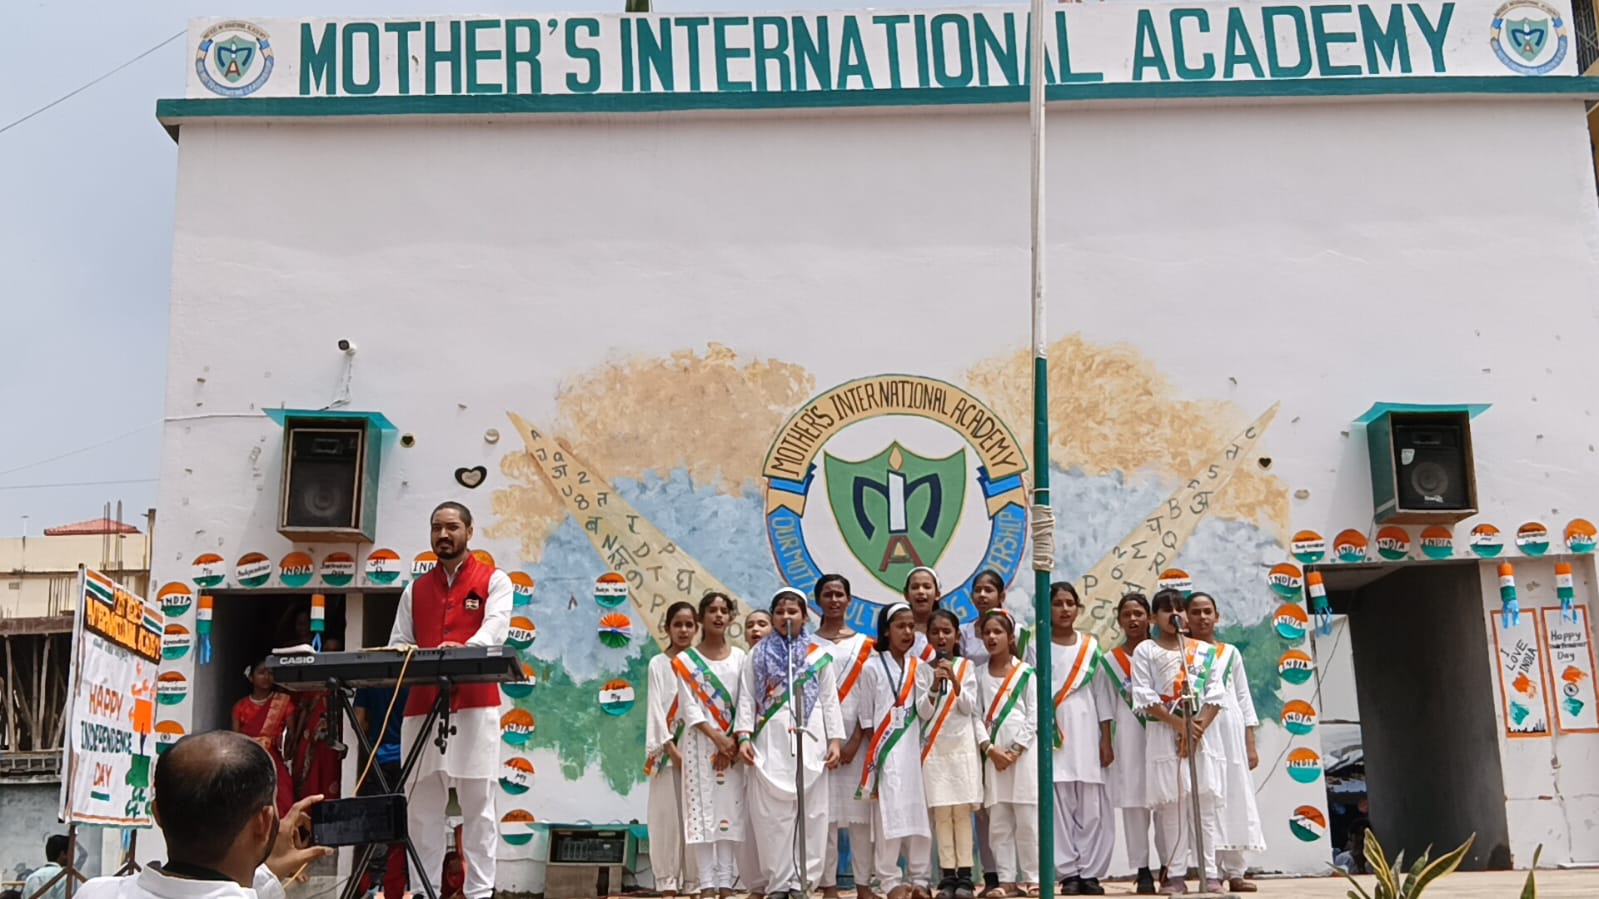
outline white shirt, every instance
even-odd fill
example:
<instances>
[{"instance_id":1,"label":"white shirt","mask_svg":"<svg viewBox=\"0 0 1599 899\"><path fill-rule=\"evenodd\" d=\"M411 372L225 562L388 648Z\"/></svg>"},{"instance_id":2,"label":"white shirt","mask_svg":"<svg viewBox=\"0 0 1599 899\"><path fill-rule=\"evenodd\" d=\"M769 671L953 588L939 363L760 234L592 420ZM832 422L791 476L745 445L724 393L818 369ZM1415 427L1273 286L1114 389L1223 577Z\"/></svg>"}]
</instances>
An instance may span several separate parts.
<instances>
[{"instance_id":1,"label":"white shirt","mask_svg":"<svg viewBox=\"0 0 1599 899\"><path fill-rule=\"evenodd\" d=\"M83 899L285 899L285 893L276 876L264 865L257 868L252 887L247 888L231 881L194 880L169 876L154 865L149 865L136 875L94 878L74 889L74 896Z\"/></svg>"},{"instance_id":2,"label":"white shirt","mask_svg":"<svg viewBox=\"0 0 1599 899\"><path fill-rule=\"evenodd\" d=\"M61 866L54 862L49 862L34 871L26 878L22 893L23 899L31 899L54 877L62 870ZM62 877L38 899L64 899L66 892L67 877Z\"/></svg>"}]
</instances>

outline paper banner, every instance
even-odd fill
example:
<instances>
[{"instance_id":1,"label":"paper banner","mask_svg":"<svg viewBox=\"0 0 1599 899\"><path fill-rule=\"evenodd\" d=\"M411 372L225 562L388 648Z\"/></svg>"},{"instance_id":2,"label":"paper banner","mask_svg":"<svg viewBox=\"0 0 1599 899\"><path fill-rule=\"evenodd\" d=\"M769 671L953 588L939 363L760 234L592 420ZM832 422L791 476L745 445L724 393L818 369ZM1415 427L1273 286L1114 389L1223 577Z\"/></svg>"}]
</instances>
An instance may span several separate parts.
<instances>
[{"instance_id":1,"label":"paper banner","mask_svg":"<svg viewBox=\"0 0 1599 899\"><path fill-rule=\"evenodd\" d=\"M1503 611L1494 611L1490 613L1496 657L1496 665L1506 737L1514 739L1548 737L1550 730L1549 715L1536 616L1530 615L1520 616L1518 623L1506 626Z\"/></svg>"},{"instance_id":2,"label":"paper banner","mask_svg":"<svg viewBox=\"0 0 1599 899\"><path fill-rule=\"evenodd\" d=\"M1556 710L1555 723L1561 733L1599 733L1599 700L1595 686L1595 661L1591 642L1587 605L1575 605L1573 609L1576 621L1566 620L1560 607L1545 607L1539 610L1541 620L1545 664L1552 690L1551 698Z\"/></svg>"}]
</instances>

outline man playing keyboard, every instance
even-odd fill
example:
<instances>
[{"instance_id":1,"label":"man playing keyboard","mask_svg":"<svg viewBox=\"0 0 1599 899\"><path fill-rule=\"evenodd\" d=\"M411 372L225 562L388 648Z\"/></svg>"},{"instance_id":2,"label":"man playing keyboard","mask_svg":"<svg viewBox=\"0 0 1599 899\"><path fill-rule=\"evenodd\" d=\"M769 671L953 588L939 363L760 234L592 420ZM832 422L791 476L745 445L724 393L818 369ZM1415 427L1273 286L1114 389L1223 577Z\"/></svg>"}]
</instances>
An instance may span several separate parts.
<instances>
[{"instance_id":1,"label":"man playing keyboard","mask_svg":"<svg viewBox=\"0 0 1599 899\"><path fill-rule=\"evenodd\" d=\"M446 848L445 811L450 787L455 789L463 818L461 853L465 860L465 899L491 899L494 892L498 835L494 788L499 763L498 684L477 684L454 687L451 702L452 724L458 729L442 754L432 743L434 734L422 734L422 723L436 701L436 687L414 686L409 690L402 727L402 742L408 751L419 739L425 744L414 771L408 809L408 832L422 865L422 874L435 883L441 874ZM389 643L393 647L439 648L502 645L506 638L513 601L513 586L506 574L473 558L468 545L473 533L471 511L458 502L443 502L431 515L431 544L438 561L433 569L410 583L403 591ZM422 893L417 870L410 871L412 892Z\"/></svg>"}]
</instances>

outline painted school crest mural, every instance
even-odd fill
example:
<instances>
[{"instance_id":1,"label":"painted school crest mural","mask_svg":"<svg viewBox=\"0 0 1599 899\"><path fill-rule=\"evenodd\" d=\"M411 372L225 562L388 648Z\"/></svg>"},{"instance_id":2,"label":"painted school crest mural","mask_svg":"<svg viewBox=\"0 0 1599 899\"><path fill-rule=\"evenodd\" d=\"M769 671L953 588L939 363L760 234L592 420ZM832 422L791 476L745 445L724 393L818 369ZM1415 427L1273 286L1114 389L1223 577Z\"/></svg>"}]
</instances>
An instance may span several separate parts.
<instances>
[{"instance_id":1,"label":"painted school crest mural","mask_svg":"<svg viewBox=\"0 0 1599 899\"><path fill-rule=\"evenodd\" d=\"M786 583L808 593L823 573L835 571L849 575L858 595L849 615L853 628L871 630L877 606L900 592L911 569L924 564L944 572L945 604L968 621L976 615L970 599L971 580L984 569L995 569L1010 582L1021 565L1026 536L1025 458L1012 432L996 414L962 389L928 378L888 375L848 382L811 399L786 422L775 439L764 463L767 534L778 570Z\"/></svg>"}]
</instances>

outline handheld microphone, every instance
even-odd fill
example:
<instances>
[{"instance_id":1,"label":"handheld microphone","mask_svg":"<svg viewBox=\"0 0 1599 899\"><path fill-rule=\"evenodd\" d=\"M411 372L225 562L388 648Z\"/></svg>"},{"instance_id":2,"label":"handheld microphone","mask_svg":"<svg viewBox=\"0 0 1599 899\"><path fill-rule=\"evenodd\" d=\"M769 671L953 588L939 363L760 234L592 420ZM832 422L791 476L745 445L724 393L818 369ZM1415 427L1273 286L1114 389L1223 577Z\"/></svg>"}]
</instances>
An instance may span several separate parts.
<instances>
[{"instance_id":1,"label":"handheld microphone","mask_svg":"<svg viewBox=\"0 0 1599 899\"><path fill-rule=\"evenodd\" d=\"M933 662L936 665L941 662L948 661L951 657L947 652L941 650L936 652ZM942 695L947 692L948 687L948 683L944 681L939 681L937 694Z\"/></svg>"}]
</instances>

